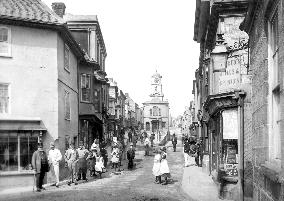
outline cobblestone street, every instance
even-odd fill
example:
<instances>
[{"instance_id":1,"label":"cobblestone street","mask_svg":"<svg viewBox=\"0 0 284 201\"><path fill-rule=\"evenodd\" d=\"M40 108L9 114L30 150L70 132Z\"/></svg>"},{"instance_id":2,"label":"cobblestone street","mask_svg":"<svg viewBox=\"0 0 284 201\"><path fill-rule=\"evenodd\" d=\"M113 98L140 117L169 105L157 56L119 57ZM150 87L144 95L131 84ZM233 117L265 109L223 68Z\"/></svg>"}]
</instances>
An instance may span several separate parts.
<instances>
[{"instance_id":1,"label":"cobblestone street","mask_svg":"<svg viewBox=\"0 0 284 201\"><path fill-rule=\"evenodd\" d=\"M77 186L68 186L64 184L57 189L56 187L47 187L46 190L40 193L30 192L13 194L1 196L1 200L12 201L12 200L27 201L37 200L46 201L54 201L97 200L114 200L112 201L141 200L168 200L173 201L190 200L181 190L181 183L183 172L183 163L182 148L178 147L177 152L173 152L171 147L168 147L168 161L171 171L172 179L169 185L160 185L154 183L154 178L152 174L153 156L149 156L145 157L141 147L138 147L138 151L136 153L136 169L131 171L126 170L122 171L120 175L113 174L111 168L109 174L103 175L103 179L96 179L85 183L81 183ZM125 163L123 167L125 169Z\"/></svg>"}]
</instances>

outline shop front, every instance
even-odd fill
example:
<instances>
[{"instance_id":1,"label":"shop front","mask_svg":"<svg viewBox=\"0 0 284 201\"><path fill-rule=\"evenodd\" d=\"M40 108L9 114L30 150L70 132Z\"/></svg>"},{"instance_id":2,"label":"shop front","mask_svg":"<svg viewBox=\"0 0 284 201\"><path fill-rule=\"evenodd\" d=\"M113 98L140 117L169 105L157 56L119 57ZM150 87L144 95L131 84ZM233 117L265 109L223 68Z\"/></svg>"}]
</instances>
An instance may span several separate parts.
<instances>
[{"instance_id":1,"label":"shop front","mask_svg":"<svg viewBox=\"0 0 284 201\"><path fill-rule=\"evenodd\" d=\"M28 185L33 185L33 172L31 162L32 157L33 153L37 150L37 146L38 142L43 140L46 132L46 128L42 124L41 120L37 119L12 119L8 120L1 120L0 123L0 189L5 190L3 189L14 187Z\"/></svg>"},{"instance_id":2,"label":"shop front","mask_svg":"<svg viewBox=\"0 0 284 201\"><path fill-rule=\"evenodd\" d=\"M99 139L101 141L103 137L103 125L101 121L96 117L93 115L80 115L80 130L78 142L82 141L88 150L90 148L95 139Z\"/></svg>"},{"instance_id":3,"label":"shop front","mask_svg":"<svg viewBox=\"0 0 284 201\"><path fill-rule=\"evenodd\" d=\"M243 183L243 110L242 101L245 95L242 91L237 91L209 96L205 104L205 107L209 115L206 124L209 137L209 170L214 180L219 186L220 196L228 199L239 196Z\"/></svg>"}]
</instances>

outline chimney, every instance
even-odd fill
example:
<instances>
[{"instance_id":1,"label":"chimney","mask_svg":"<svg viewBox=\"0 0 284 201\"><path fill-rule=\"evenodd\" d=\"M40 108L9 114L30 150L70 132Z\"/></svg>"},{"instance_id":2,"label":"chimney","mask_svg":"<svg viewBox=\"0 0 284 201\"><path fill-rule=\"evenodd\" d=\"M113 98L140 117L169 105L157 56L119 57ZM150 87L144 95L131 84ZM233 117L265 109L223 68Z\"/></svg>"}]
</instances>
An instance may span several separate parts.
<instances>
[{"instance_id":1,"label":"chimney","mask_svg":"<svg viewBox=\"0 0 284 201\"><path fill-rule=\"evenodd\" d=\"M52 4L52 9L59 17L63 18L63 15L65 15L65 9L66 7L64 3L62 2L55 2L53 3Z\"/></svg>"}]
</instances>

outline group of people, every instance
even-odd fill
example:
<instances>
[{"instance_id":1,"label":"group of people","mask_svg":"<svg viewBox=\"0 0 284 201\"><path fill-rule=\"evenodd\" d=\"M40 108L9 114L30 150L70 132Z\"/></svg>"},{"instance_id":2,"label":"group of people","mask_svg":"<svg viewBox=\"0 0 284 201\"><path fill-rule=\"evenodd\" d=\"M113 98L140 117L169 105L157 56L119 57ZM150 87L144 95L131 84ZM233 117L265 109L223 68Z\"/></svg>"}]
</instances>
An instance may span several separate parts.
<instances>
[{"instance_id":1,"label":"group of people","mask_svg":"<svg viewBox=\"0 0 284 201\"><path fill-rule=\"evenodd\" d=\"M202 162L201 161L201 142L198 138L197 141L195 138L191 137L185 137L184 140L184 155L185 167L192 166L192 165L201 166Z\"/></svg>"},{"instance_id":2,"label":"group of people","mask_svg":"<svg viewBox=\"0 0 284 201\"><path fill-rule=\"evenodd\" d=\"M155 177L155 183L165 185L169 184L168 183L168 178L171 178L170 171L168 164L167 159L166 147L163 147L157 151L157 153L154 158L154 164L152 170L152 172ZM162 181L162 176L164 179L163 183Z\"/></svg>"},{"instance_id":3,"label":"group of people","mask_svg":"<svg viewBox=\"0 0 284 201\"><path fill-rule=\"evenodd\" d=\"M70 144L64 155L65 165L67 169L68 175L68 185L74 184L77 185L79 180L83 180L88 181L87 177L87 173L88 167L90 172L90 176L97 176L96 173L100 175L106 171L106 166L108 158L106 147L104 143L99 144L99 140L95 139L89 151L86 149L82 141L79 143L79 147L76 150L74 142ZM50 142L50 149L48 155L43 149L43 144L38 142L38 149L33 153L32 160L32 168L34 169L35 173L36 191L40 192L42 190L46 190L43 186L43 181L46 173L53 169L55 180L54 186L59 187L59 164L63 157L59 149L55 148L54 142Z\"/></svg>"}]
</instances>

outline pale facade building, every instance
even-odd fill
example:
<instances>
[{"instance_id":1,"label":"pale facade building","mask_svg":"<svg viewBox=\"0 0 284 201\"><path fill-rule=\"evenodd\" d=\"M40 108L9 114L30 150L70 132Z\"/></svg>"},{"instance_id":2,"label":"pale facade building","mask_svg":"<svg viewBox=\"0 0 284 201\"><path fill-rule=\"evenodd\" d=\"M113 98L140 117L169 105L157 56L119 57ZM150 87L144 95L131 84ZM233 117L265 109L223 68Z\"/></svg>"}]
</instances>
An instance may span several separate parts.
<instances>
[{"instance_id":1,"label":"pale facade building","mask_svg":"<svg viewBox=\"0 0 284 201\"><path fill-rule=\"evenodd\" d=\"M156 72L151 78L151 88L152 88L150 96L151 100L143 103L144 108L143 112L143 116L144 130L149 134L150 134L154 133L156 136L155 140L159 140L159 136L166 134L169 129L169 102L166 100L164 100L164 96L162 88L162 84L161 80L162 76L156 71Z\"/></svg>"}]
</instances>

